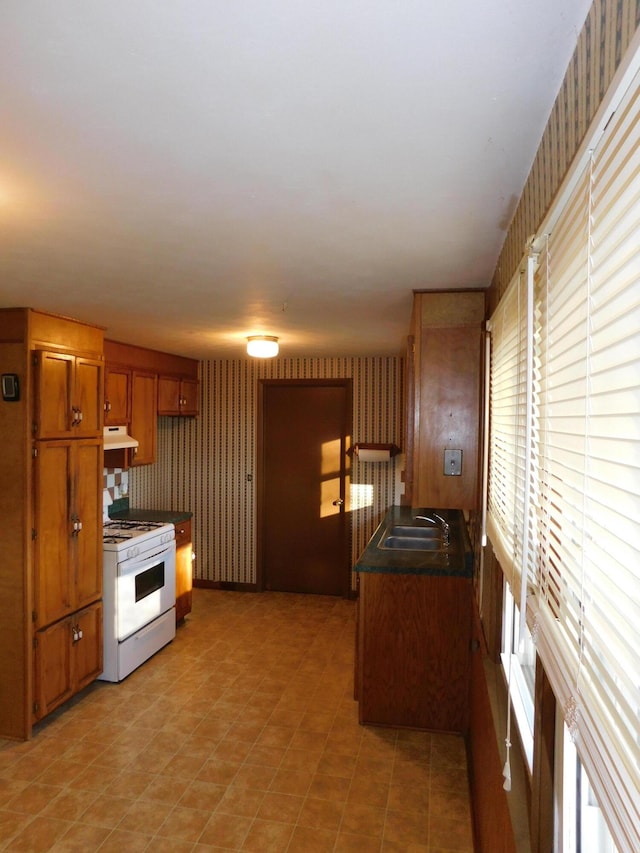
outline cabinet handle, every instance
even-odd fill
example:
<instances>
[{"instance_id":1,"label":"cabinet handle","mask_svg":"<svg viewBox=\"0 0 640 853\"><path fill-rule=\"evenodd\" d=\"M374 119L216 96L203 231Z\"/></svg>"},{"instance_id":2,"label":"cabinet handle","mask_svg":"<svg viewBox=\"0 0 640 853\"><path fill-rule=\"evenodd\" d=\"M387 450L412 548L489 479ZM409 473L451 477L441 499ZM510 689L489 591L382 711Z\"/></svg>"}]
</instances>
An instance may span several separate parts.
<instances>
[{"instance_id":1,"label":"cabinet handle","mask_svg":"<svg viewBox=\"0 0 640 853\"><path fill-rule=\"evenodd\" d=\"M82 411L78 409L77 414L78 419L77 423L79 424L82 422L83 418L83 413Z\"/></svg>"},{"instance_id":2,"label":"cabinet handle","mask_svg":"<svg viewBox=\"0 0 640 853\"><path fill-rule=\"evenodd\" d=\"M110 402L111 401L105 401L104 406L104 410L106 413L110 413L111 411L112 406Z\"/></svg>"}]
</instances>

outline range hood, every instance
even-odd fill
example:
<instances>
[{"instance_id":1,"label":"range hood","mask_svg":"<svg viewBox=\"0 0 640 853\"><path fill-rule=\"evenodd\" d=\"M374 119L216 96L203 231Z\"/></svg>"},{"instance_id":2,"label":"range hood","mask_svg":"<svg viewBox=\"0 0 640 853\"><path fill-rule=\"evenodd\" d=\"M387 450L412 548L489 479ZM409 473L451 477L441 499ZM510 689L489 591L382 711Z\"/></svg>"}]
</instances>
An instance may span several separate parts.
<instances>
[{"instance_id":1,"label":"range hood","mask_svg":"<svg viewBox=\"0 0 640 853\"><path fill-rule=\"evenodd\" d=\"M126 426L110 426L104 428L104 450L120 449L127 448L136 448L140 444L137 440L128 434Z\"/></svg>"}]
</instances>

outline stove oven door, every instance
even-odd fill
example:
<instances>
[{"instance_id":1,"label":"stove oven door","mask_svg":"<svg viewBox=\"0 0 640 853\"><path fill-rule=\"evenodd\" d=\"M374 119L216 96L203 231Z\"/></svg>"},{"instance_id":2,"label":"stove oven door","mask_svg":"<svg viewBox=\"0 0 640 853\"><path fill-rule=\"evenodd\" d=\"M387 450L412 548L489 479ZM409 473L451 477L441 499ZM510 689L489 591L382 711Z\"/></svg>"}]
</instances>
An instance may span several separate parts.
<instances>
[{"instance_id":1,"label":"stove oven door","mask_svg":"<svg viewBox=\"0 0 640 853\"><path fill-rule=\"evenodd\" d=\"M117 568L116 589L116 631L118 641L122 641L151 622L175 605L175 540L152 551L119 563Z\"/></svg>"}]
</instances>

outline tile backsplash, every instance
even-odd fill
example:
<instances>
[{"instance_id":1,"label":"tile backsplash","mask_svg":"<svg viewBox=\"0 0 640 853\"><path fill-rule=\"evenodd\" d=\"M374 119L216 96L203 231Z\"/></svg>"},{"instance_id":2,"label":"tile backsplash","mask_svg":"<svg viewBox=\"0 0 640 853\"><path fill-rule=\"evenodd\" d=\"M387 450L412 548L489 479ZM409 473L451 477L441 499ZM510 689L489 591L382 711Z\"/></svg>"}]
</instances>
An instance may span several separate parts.
<instances>
[{"instance_id":1,"label":"tile backsplash","mask_svg":"<svg viewBox=\"0 0 640 853\"><path fill-rule=\"evenodd\" d=\"M129 472L125 470L116 468L110 469L105 468L103 471L103 488L108 491L113 501L128 497L129 491Z\"/></svg>"}]
</instances>

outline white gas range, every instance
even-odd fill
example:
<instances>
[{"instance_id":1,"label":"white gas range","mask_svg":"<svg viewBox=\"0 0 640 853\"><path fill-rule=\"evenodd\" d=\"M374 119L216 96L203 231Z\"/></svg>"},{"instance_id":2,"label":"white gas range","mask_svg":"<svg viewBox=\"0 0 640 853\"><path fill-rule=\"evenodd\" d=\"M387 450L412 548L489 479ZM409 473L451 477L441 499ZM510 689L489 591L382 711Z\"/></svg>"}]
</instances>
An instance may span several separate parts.
<instances>
[{"instance_id":1,"label":"white gas range","mask_svg":"<svg viewBox=\"0 0 640 853\"><path fill-rule=\"evenodd\" d=\"M145 522L122 520L105 521L103 528L103 543L104 669L100 679L118 683L175 637L175 535L173 525L160 522Z\"/></svg>"}]
</instances>

